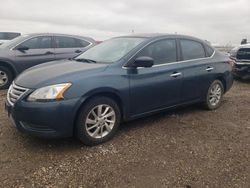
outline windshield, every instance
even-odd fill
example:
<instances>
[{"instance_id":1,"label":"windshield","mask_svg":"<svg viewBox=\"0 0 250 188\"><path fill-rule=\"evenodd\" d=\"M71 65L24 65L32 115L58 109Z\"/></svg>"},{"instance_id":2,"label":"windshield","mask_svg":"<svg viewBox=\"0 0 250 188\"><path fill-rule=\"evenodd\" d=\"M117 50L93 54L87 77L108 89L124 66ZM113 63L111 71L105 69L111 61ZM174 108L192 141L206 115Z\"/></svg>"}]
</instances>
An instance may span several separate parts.
<instances>
[{"instance_id":1,"label":"windshield","mask_svg":"<svg viewBox=\"0 0 250 188\"><path fill-rule=\"evenodd\" d=\"M105 63L112 63L117 61L123 57L130 51L145 40L145 38L115 38L106 41L88 50L76 58L75 57L76 60L83 59L91 60L96 62Z\"/></svg>"}]
</instances>

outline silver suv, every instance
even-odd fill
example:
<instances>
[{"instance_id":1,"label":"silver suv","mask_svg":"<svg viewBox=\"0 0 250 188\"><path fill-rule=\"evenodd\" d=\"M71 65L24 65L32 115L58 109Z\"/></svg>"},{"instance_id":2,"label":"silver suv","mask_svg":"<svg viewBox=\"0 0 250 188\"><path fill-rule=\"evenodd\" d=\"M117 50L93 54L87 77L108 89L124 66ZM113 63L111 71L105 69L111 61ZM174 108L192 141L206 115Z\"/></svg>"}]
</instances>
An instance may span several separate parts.
<instances>
[{"instance_id":1,"label":"silver suv","mask_svg":"<svg viewBox=\"0 0 250 188\"><path fill-rule=\"evenodd\" d=\"M71 35L59 34L41 33L39 34L34 34L22 35L12 40L0 45L0 89L4 89L8 88L14 78L20 73L26 69L39 64L55 60L73 58L95 45L97 43L91 38Z\"/></svg>"}]
</instances>

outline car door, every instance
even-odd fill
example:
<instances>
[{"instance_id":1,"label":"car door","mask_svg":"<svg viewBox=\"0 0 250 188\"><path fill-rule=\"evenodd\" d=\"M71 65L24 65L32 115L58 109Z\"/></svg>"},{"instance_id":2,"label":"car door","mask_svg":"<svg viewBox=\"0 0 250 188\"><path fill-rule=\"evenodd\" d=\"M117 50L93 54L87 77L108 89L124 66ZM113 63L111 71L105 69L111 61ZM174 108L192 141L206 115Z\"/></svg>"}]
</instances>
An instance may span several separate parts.
<instances>
[{"instance_id":1,"label":"car door","mask_svg":"<svg viewBox=\"0 0 250 188\"><path fill-rule=\"evenodd\" d=\"M182 73L176 68L177 56L177 47L175 39L164 39L157 41L150 44L143 49L136 55L134 59L138 57L146 56L150 57L154 59L154 66L149 68L128 69L128 73L130 82L130 110L131 116L135 116L152 111L168 107L173 106L179 103L180 99L180 90L182 79Z\"/></svg>"},{"instance_id":2,"label":"car door","mask_svg":"<svg viewBox=\"0 0 250 188\"><path fill-rule=\"evenodd\" d=\"M72 37L64 36L54 36L55 53L56 59L64 59L73 58L77 56L83 52L86 51L87 48L90 44L90 42L86 41L85 40Z\"/></svg>"},{"instance_id":3,"label":"car door","mask_svg":"<svg viewBox=\"0 0 250 188\"><path fill-rule=\"evenodd\" d=\"M55 60L54 48L52 48L52 37L50 36L37 36L39 37L34 37L27 40L23 42L14 48L16 66L18 67L17 70L22 71L26 69L36 65L54 60Z\"/></svg>"},{"instance_id":4,"label":"car door","mask_svg":"<svg viewBox=\"0 0 250 188\"><path fill-rule=\"evenodd\" d=\"M212 80L214 68L215 68L212 62L211 63L211 58L207 57L212 55L214 51L210 48L210 52L208 55L207 53L204 47L206 47L201 42L187 39L178 39L181 53L181 61L182 59L181 66L181 71L183 74L183 85L181 89L181 97L183 103L199 100L203 97L207 90Z\"/></svg>"}]
</instances>

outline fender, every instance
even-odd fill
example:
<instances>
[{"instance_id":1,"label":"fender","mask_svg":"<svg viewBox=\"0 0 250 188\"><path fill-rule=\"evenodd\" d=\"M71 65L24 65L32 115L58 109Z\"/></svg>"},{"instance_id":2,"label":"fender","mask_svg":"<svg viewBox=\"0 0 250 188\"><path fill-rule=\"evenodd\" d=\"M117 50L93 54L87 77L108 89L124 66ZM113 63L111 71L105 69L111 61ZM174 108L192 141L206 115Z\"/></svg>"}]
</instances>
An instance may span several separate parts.
<instances>
[{"instance_id":1,"label":"fender","mask_svg":"<svg viewBox=\"0 0 250 188\"><path fill-rule=\"evenodd\" d=\"M121 94L121 92L113 88L107 87L102 87L100 88L94 89L86 93L80 98L84 99L82 100L82 104L88 100L90 98L94 96L96 96L102 94L110 94L116 96L119 100L120 104L119 104L121 109L123 113L123 118L124 120L128 119L129 115L129 92L124 92L128 94L127 95ZM125 105L123 104L127 104L127 106Z\"/></svg>"},{"instance_id":2,"label":"fender","mask_svg":"<svg viewBox=\"0 0 250 188\"><path fill-rule=\"evenodd\" d=\"M4 58L1 57L0 60L0 65L7 66L11 68L13 70L14 76L17 76L19 73L15 67L16 66L13 66L14 63L8 59Z\"/></svg>"}]
</instances>

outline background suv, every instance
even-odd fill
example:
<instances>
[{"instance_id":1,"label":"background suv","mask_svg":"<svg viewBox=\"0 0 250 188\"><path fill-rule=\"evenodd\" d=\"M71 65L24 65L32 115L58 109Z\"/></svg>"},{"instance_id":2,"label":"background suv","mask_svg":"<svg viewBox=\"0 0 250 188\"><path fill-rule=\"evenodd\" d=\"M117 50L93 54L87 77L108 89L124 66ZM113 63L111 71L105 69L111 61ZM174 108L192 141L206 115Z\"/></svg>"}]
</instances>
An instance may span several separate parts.
<instances>
[{"instance_id":1,"label":"background suv","mask_svg":"<svg viewBox=\"0 0 250 188\"><path fill-rule=\"evenodd\" d=\"M249 79L250 77L250 44L243 44L245 45L240 45L240 46L235 48L230 52L230 56L235 62L234 70L233 71L234 75L236 78Z\"/></svg>"},{"instance_id":2,"label":"background suv","mask_svg":"<svg viewBox=\"0 0 250 188\"><path fill-rule=\"evenodd\" d=\"M0 32L0 45L7 41L11 40L21 35L21 33L11 32Z\"/></svg>"},{"instance_id":3,"label":"background suv","mask_svg":"<svg viewBox=\"0 0 250 188\"><path fill-rule=\"evenodd\" d=\"M0 89L8 88L12 81L14 77L15 77L24 70L33 66L46 62L60 59L71 58L75 57L89 48L96 44L96 43L92 38L71 35L59 34L51 34L33 34L23 35L14 39L14 40L5 43L0 46Z\"/></svg>"},{"instance_id":4,"label":"background suv","mask_svg":"<svg viewBox=\"0 0 250 188\"><path fill-rule=\"evenodd\" d=\"M145 116L174 107L195 103L204 103L206 108L212 110L218 108L221 103L223 94L231 88L233 81L232 72L232 65L228 57L216 51L205 42L193 37L178 35L149 35L142 35L119 37L108 40L88 50L74 59L68 60L63 60L36 66L24 72L16 78L8 91L6 109L11 120L18 130L42 137L68 137L74 134L84 143L88 145L95 145L106 141L114 135L121 121L126 121Z\"/></svg>"}]
</instances>

